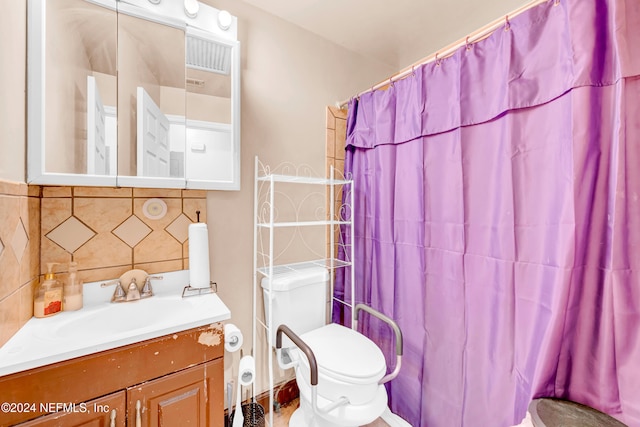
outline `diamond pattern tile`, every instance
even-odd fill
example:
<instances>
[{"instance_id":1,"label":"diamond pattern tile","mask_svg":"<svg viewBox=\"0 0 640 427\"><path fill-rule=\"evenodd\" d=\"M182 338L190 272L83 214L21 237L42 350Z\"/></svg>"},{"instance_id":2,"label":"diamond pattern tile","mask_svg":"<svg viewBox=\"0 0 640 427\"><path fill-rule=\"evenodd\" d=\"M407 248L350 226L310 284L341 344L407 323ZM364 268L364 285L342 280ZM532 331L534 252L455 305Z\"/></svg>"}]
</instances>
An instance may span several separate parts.
<instances>
[{"instance_id":1,"label":"diamond pattern tile","mask_svg":"<svg viewBox=\"0 0 640 427\"><path fill-rule=\"evenodd\" d=\"M60 246L68 252L72 254L81 246L95 236L96 233L75 217L71 216L66 220L46 235L46 237Z\"/></svg>"},{"instance_id":2,"label":"diamond pattern tile","mask_svg":"<svg viewBox=\"0 0 640 427\"><path fill-rule=\"evenodd\" d=\"M187 240L188 236L188 227L192 222L185 214L181 214L168 226L166 227L166 231L177 240L181 243L183 243Z\"/></svg>"},{"instance_id":3,"label":"diamond pattern tile","mask_svg":"<svg viewBox=\"0 0 640 427\"><path fill-rule=\"evenodd\" d=\"M18 262L21 262L26 248L29 241L29 238L21 218L14 231L13 237L11 243L13 250Z\"/></svg>"},{"instance_id":4,"label":"diamond pattern tile","mask_svg":"<svg viewBox=\"0 0 640 427\"><path fill-rule=\"evenodd\" d=\"M113 233L128 245L133 248L142 241L145 237L151 233L152 229L137 217L133 215L126 220L112 231Z\"/></svg>"}]
</instances>

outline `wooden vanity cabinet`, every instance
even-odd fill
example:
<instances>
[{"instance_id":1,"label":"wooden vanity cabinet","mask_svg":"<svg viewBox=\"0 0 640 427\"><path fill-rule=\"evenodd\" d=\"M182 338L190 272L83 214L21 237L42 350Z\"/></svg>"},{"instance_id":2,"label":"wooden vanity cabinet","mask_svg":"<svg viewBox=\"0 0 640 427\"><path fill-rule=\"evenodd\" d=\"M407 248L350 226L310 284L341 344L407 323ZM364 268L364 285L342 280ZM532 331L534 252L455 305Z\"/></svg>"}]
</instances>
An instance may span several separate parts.
<instances>
[{"instance_id":1,"label":"wooden vanity cabinet","mask_svg":"<svg viewBox=\"0 0 640 427\"><path fill-rule=\"evenodd\" d=\"M0 413L0 426L93 427L150 427L163 426L224 427L223 365L224 345L223 326L218 323L212 325L193 329L10 375L0 378L0 402L34 403L36 411ZM68 405L54 413L45 410L48 403ZM116 417L112 425L111 413L114 408Z\"/></svg>"},{"instance_id":2,"label":"wooden vanity cabinet","mask_svg":"<svg viewBox=\"0 0 640 427\"><path fill-rule=\"evenodd\" d=\"M224 400L221 387L215 388L215 381L223 375L223 364L221 359L201 365L134 387L127 390L128 413L129 424L138 427L156 427L191 426L195 427L224 426L223 418L216 416ZM141 423L131 422L139 419Z\"/></svg>"},{"instance_id":3,"label":"wooden vanity cabinet","mask_svg":"<svg viewBox=\"0 0 640 427\"><path fill-rule=\"evenodd\" d=\"M119 427L126 427L126 394L123 390L85 403L82 405L76 405L73 411L64 411L53 413L19 424L20 427Z\"/></svg>"}]
</instances>

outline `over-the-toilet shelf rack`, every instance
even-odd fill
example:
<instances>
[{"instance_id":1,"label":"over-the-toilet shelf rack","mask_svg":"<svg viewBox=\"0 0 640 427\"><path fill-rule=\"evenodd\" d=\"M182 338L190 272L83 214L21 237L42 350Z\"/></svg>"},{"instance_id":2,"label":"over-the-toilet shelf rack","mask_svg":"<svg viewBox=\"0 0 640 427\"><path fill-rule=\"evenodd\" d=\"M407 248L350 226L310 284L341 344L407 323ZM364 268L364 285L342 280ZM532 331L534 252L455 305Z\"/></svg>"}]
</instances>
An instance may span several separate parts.
<instances>
[{"instance_id":1,"label":"over-the-toilet shelf rack","mask_svg":"<svg viewBox=\"0 0 640 427\"><path fill-rule=\"evenodd\" d=\"M350 307L354 307L354 268L351 269L351 301L347 302L334 298L334 269L352 265L354 259L353 232L353 180L343 177L342 172L330 167L328 177L318 177L308 165L297 166L285 163L272 170L255 157L254 207L254 262L253 285L253 348L257 368L265 365L257 362L265 355L257 353L257 335L263 333L267 334L267 362L269 389L269 408L265 408L269 413L268 425L273 426L274 391L273 328L279 325L272 325L272 298L268 298L268 318L262 320L258 311L258 303L263 301L261 281L264 277L271 279L282 273L304 269L314 266L320 266L329 270L331 299ZM294 262L278 263L278 259L285 254L292 240L279 253L275 253L274 243L278 238L279 230L290 229L306 245L301 230L323 226L328 228L323 246L325 253L319 254L307 245L308 250L319 257ZM321 202L325 205L314 211L315 218L309 218L305 213L301 213L302 206L298 206L278 187L287 184L300 184L310 191L309 196L303 198L299 205L304 204L312 195L325 194ZM295 220L279 220L279 205L282 200L288 201ZM340 189L344 192L341 203L336 207L336 197ZM344 252L344 261L337 258L336 245ZM345 241L339 227L344 227L344 231L351 237ZM254 399L257 390L254 386Z\"/></svg>"}]
</instances>

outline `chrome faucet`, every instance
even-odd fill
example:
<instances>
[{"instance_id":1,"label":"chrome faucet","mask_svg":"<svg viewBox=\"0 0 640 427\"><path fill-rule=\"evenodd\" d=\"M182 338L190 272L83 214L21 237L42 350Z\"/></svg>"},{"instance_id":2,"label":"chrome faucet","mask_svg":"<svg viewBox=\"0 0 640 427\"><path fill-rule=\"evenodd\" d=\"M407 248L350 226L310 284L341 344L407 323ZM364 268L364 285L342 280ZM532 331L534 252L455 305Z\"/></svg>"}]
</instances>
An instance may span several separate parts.
<instances>
[{"instance_id":1,"label":"chrome faucet","mask_svg":"<svg viewBox=\"0 0 640 427\"><path fill-rule=\"evenodd\" d=\"M130 301L139 300L141 297L140 293L137 286L137 282L135 278L132 278L132 280L128 287L128 289L126 295L126 301Z\"/></svg>"},{"instance_id":2,"label":"chrome faucet","mask_svg":"<svg viewBox=\"0 0 640 427\"><path fill-rule=\"evenodd\" d=\"M131 279L131 281L128 285L126 291L120 279L115 279L101 284L101 287L105 287L113 285L117 285L110 302L121 302L134 301L150 297L154 295L151 283L151 279L162 279L162 276L147 276L141 290L138 289L137 281L135 277Z\"/></svg>"}]
</instances>

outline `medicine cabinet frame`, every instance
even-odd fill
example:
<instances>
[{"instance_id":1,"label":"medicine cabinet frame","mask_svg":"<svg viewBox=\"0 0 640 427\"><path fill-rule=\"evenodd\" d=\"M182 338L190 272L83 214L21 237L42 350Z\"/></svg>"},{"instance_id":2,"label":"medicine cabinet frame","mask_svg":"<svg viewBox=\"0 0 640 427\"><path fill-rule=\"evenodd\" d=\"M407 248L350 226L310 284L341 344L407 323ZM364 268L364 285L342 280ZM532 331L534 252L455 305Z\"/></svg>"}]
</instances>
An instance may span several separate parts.
<instances>
[{"instance_id":1,"label":"medicine cabinet frame","mask_svg":"<svg viewBox=\"0 0 640 427\"><path fill-rule=\"evenodd\" d=\"M210 122L200 122L184 117L184 164L182 177L158 177L121 175L119 171L111 175L102 175L83 173L52 172L45 169L47 139L46 130L46 14L47 0L28 0L27 19L27 178L28 184L49 185L123 187L200 189L207 190L240 190L240 73L240 44L237 40L237 18L231 16L231 30L218 28L216 23L221 11L199 2L199 15L176 18L175 11L170 10L164 14L157 12L154 7L182 7L182 2L150 2L146 0L82 0L88 3L113 10L117 14L121 13L182 30L185 35L185 44L189 34L208 38L217 44L230 48L230 111L231 123L227 125ZM207 179L200 177L190 177L186 160L189 143L186 132L191 127L203 129L203 123L214 132L224 131L230 133L229 153L230 165L226 165L225 178ZM197 142L195 150L201 150L203 143ZM115 145L119 150L120 142L116 140ZM116 37L119 28L115 27ZM210 32L211 25L216 27ZM48 114L60 114L55 111Z\"/></svg>"}]
</instances>

